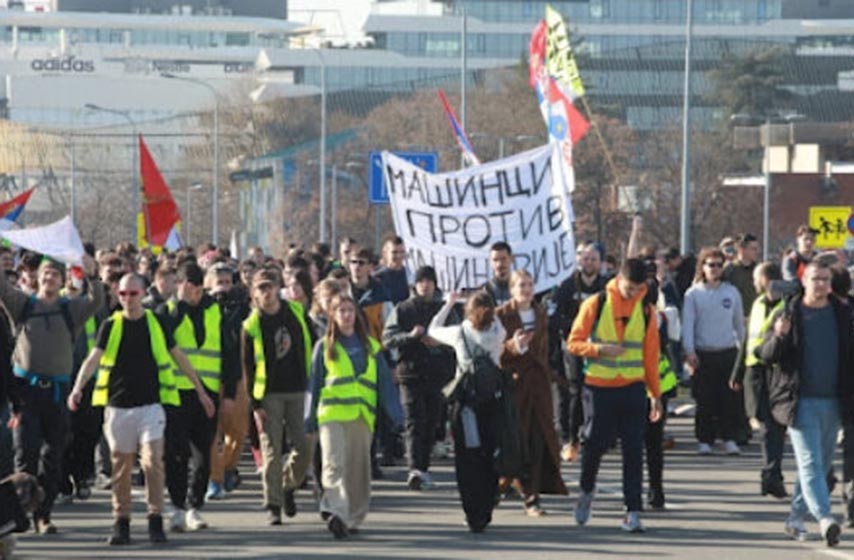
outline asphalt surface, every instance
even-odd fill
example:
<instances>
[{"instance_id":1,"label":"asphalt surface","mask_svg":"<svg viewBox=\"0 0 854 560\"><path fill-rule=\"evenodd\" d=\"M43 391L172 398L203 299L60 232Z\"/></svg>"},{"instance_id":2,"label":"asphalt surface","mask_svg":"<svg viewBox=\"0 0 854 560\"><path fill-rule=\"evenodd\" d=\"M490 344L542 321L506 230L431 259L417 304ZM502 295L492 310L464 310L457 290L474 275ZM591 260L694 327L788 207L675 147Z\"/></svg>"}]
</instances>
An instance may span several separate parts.
<instances>
[{"instance_id":1,"label":"asphalt surface","mask_svg":"<svg viewBox=\"0 0 854 560\"><path fill-rule=\"evenodd\" d=\"M157 547L148 544L143 499L137 494L132 525L133 545L119 549L104 544L111 527L109 493L97 490L89 501L56 507L54 521L60 531L55 536L19 535L18 552L21 558L361 558L501 559L686 558L693 560L793 560L838 558L854 560L854 531L843 530L841 545L830 550L819 540L801 543L789 540L782 531L789 503L759 495L759 448L756 442L745 447L742 456L696 456L691 418L670 418L667 431L676 437L676 447L666 453L665 484L668 510L644 515L646 534L625 534L619 528L622 513L619 450L608 454L603 462L591 523L577 528L571 513L577 494L578 464L564 464L563 474L571 493L570 497L545 496L542 501L548 515L536 519L525 516L519 498L504 500L496 510L492 524L484 534L472 535L465 527L450 459L437 460L434 470L437 489L413 493L405 487L406 471L402 466L385 468L386 478L374 483L372 508L360 534L346 541L335 541L319 517L311 490L297 492L298 515L280 527L267 527L260 500L260 479L248 461L242 465L243 484L225 500L208 503L203 512L211 528L194 533L170 534L170 543ZM794 478L794 461L788 449L784 465L789 492ZM843 514L837 491L834 507L836 515ZM808 527L818 539L815 522Z\"/></svg>"}]
</instances>

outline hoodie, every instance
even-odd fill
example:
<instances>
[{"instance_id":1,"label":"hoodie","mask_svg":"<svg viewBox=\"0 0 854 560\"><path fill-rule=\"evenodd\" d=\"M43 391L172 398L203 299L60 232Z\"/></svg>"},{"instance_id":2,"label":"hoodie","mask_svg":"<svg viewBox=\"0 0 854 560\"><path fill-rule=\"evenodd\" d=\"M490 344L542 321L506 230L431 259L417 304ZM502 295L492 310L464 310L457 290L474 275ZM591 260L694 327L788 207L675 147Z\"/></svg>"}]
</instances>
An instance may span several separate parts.
<instances>
[{"instance_id":1,"label":"hoodie","mask_svg":"<svg viewBox=\"0 0 854 560\"><path fill-rule=\"evenodd\" d=\"M589 297L582 304L574 322L567 341L567 350L574 355L587 358L595 358L599 356L597 344L590 341L598 312L599 297ZM659 353L659 337L656 314L650 310L643 345L643 359L645 375L645 383L648 391L653 397L660 398ZM646 286L642 287L631 301L624 299L618 290L616 277L606 285L606 293L611 302L616 324L618 339L623 340L626 323L620 319L628 320L636 304L643 301L646 294ZM635 382L618 375L614 380L605 380L597 378L585 377L585 383L590 386L605 387L620 387L627 386Z\"/></svg>"}]
</instances>

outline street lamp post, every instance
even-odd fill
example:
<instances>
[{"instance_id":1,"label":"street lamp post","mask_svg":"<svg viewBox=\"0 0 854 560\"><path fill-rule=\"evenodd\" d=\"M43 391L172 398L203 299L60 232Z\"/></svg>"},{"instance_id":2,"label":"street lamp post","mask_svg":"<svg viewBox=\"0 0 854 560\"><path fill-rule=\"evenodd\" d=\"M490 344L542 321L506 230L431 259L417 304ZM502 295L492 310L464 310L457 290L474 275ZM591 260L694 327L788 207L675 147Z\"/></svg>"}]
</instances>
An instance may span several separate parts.
<instances>
[{"instance_id":1,"label":"street lamp post","mask_svg":"<svg viewBox=\"0 0 854 560\"><path fill-rule=\"evenodd\" d=\"M187 82L206 88L211 94L214 100L213 133L214 150L213 157L212 184L212 242L217 246L219 241L219 157L220 153L219 146L219 97L215 88L209 83L199 79L176 75L169 73L161 73L161 77Z\"/></svg>"},{"instance_id":2,"label":"street lamp post","mask_svg":"<svg viewBox=\"0 0 854 560\"><path fill-rule=\"evenodd\" d=\"M325 220L326 212L326 163L327 103L326 80L326 65L321 48L315 50L320 62L321 113L320 150L319 156L320 176L320 212L321 216L320 229L320 242L327 242L327 233Z\"/></svg>"},{"instance_id":3,"label":"street lamp post","mask_svg":"<svg viewBox=\"0 0 854 560\"><path fill-rule=\"evenodd\" d=\"M191 195L192 191L199 190L203 188L202 184L197 183L190 186L186 189L186 207L185 205L186 212L186 242L188 246L191 246Z\"/></svg>"},{"instance_id":4,"label":"street lamp post","mask_svg":"<svg viewBox=\"0 0 854 560\"><path fill-rule=\"evenodd\" d=\"M92 103L86 103L83 108L93 111L118 115L126 119L132 128L131 172L132 196L133 211L132 213L130 241L136 243L139 237L138 222L138 214L141 208L140 199L140 190L138 182L139 172L139 168L137 164L139 145L137 124L130 115L129 111L120 110L103 107Z\"/></svg>"}]
</instances>

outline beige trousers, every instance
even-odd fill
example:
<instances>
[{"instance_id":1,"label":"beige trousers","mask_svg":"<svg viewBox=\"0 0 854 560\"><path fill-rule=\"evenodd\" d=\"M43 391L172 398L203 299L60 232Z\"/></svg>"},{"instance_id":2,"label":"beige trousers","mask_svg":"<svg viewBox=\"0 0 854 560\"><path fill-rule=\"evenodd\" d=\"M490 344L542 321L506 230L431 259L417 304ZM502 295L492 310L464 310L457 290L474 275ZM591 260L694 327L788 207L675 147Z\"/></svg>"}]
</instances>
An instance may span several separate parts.
<instances>
[{"instance_id":1,"label":"beige trousers","mask_svg":"<svg viewBox=\"0 0 854 560\"><path fill-rule=\"evenodd\" d=\"M278 393L266 395L262 401L262 407L266 414L266 420L263 427L263 432L259 434L263 459L263 497L265 506L282 506L284 499L283 491L299 488L302 484L313 459L313 447L305 437L304 414L305 397L303 392L297 393ZM293 447L284 466L282 459L282 443L285 430Z\"/></svg>"},{"instance_id":2,"label":"beige trousers","mask_svg":"<svg viewBox=\"0 0 854 560\"><path fill-rule=\"evenodd\" d=\"M320 505L321 512L331 514L340 518L349 529L360 526L367 514L370 502L371 478L371 466L370 455L372 431L362 418L350 422L332 422L319 425L319 435L322 458L322 477L323 493Z\"/></svg>"},{"instance_id":3,"label":"beige trousers","mask_svg":"<svg viewBox=\"0 0 854 560\"><path fill-rule=\"evenodd\" d=\"M164 448L164 438L140 444L140 464L145 477L146 499L149 514L162 514L164 502L164 492L165 476L163 456ZM112 501L114 518L130 518L131 512L131 497L132 475L136 458L136 453L121 453L113 450L111 454L112 470Z\"/></svg>"}]
</instances>

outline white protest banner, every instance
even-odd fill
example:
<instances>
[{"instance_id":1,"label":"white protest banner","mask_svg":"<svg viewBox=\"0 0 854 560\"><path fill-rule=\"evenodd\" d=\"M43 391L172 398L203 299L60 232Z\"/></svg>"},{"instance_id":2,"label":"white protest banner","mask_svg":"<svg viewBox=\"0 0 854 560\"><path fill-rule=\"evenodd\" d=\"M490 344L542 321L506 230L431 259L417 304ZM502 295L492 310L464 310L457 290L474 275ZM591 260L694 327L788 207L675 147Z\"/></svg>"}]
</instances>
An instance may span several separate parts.
<instances>
[{"instance_id":1,"label":"white protest banner","mask_svg":"<svg viewBox=\"0 0 854 560\"><path fill-rule=\"evenodd\" d=\"M82 257L84 253L83 245L78 233L69 215L60 220L45 226L14 230L0 231L0 237L17 246L43 254L70 265L82 265Z\"/></svg>"},{"instance_id":2,"label":"white protest banner","mask_svg":"<svg viewBox=\"0 0 854 560\"><path fill-rule=\"evenodd\" d=\"M575 266L575 247L572 225L574 218L569 194L572 177L567 176L558 145L552 144L500 160L450 173L432 174L388 152L383 152L383 167L386 177L392 213L397 234L404 239L410 273L425 264L436 268L439 287L447 292L478 288L490 278L489 249L494 242L505 241L512 247L516 269L526 269L534 278L536 293L548 290L570 275Z\"/></svg>"}]
</instances>

